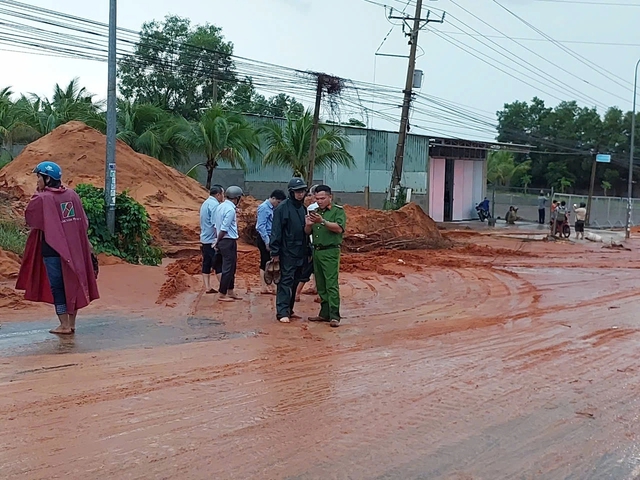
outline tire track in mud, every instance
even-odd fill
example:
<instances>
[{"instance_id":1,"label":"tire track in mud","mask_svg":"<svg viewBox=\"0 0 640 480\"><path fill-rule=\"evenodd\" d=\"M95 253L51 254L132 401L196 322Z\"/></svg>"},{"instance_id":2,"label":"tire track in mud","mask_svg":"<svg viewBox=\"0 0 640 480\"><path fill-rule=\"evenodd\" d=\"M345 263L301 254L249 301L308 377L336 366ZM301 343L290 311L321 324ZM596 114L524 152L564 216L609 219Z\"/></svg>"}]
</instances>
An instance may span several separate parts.
<instances>
[{"instance_id":1,"label":"tire track in mud","mask_svg":"<svg viewBox=\"0 0 640 480\"><path fill-rule=\"evenodd\" d=\"M163 348L165 363L135 364L132 351L106 370L97 360L66 371L52 371L48 392L28 393L38 384L34 374L4 385L8 396L0 400L0 470L7 474L49 479L71 473L71 478L342 478L347 471L354 478L567 478L625 478L635 467L632 447L638 441L640 388L635 321L637 307L634 276L587 278L578 291L558 292L548 286L543 269L516 273L503 267L430 269L379 284L353 277L345 325L335 332L318 325L307 325L314 338L307 339L300 323L284 327L265 318L265 301L250 297L250 314L238 320L238 327L263 328L263 336L237 341L183 347L203 352L180 361L169 362L166 357L180 358L178 347ZM603 281L623 290L582 301L583 291L599 291ZM234 309L211 310L209 315L234 314ZM236 344L248 352L242 357L232 357ZM58 438L67 438L68 451L59 450ZM387 309L397 311L392 320L381 313ZM47 454L30 455L34 445ZM607 309L616 302L615 319ZM354 317L354 305L365 311Z\"/></svg>"}]
</instances>

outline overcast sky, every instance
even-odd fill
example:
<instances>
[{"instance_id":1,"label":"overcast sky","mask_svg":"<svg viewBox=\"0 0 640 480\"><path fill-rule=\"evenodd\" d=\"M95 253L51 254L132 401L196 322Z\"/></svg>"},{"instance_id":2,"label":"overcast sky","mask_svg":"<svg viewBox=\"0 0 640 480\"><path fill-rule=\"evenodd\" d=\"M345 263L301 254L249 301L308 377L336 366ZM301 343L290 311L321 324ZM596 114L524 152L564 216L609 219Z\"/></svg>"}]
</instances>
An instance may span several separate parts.
<instances>
[{"instance_id":1,"label":"overcast sky","mask_svg":"<svg viewBox=\"0 0 640 480\"><path fill-rule=\"evenodd\" d=\"M625 110L631 109L634 64L640 57L640 42L637 27L640 16L640 0L607 0L624 5L593 5L596 0L497 0L504 6L573 52L566 52L503 9L492 0L425 0L425 8L433 8L433 16L448 12L444 24L433 23L421 32L419 44L423 50L416 64L425 74L421 93L471 107L480 115L491 116L506 102L531 99L535 94L554 106L560 99L575 100L586 106L616 105ZM191 18L194 23L209 22L221 27L226 38L234 43L237 55L280 65L329 73L346 78L395 86L402 90L405 80L407 59L373 56L392 26L383 7L361 0L159 0L153 1L119 1L118 26L139 30L143 22L173 14ZM100 97L106 97L106 63L55 58L0 51L0 86L11 86L14 91L50 95L54 83L65 84L79 76L83 86ZM82 0L31 0L30 4L104 22L108 21L108 0L93 2ZM489 131L478 131L416 111L412 121L413 125L432 130L432 134L484 139L493 137ZM389 54L407 54L409 47L400 27L395 27L380 51ZM514 38L532 52L507 39L478 37L472 29L488 36L503 34ZM405 0L371 0L403 9ZM398 128L391 123L376 121L374 126L390 129ZM399 109L385 109L386 114L399 116ZM474 57L471 53L485 58L493 67ZM407 11L412 12L416 0L410 0ZM606 75L601 75L589 62L603 69ZM435 33L460 44L456 47ZM489 44L492 50L478 41Z\"/></svg>"}]
</instances>

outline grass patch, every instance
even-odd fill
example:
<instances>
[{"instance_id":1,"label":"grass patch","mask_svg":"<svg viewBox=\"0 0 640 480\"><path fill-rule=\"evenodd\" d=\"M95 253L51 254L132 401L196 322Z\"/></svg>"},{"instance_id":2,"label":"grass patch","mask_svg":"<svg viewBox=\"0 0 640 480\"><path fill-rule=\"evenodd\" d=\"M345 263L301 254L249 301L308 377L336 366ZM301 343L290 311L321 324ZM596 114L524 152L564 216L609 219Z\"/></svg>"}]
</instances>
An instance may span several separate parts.
<instances>
[{"instance_id":1,"label":"grass patch","mask_svg":"<svg viewBox=\"0 0 640 480\"><path fill-rule=\"evenodd\" d=\"M17 254L21 256L23 254L27 238L27 234L23 228L17 223L3 220L0 220L0 248Z\"/></svg>"}]
</instances>

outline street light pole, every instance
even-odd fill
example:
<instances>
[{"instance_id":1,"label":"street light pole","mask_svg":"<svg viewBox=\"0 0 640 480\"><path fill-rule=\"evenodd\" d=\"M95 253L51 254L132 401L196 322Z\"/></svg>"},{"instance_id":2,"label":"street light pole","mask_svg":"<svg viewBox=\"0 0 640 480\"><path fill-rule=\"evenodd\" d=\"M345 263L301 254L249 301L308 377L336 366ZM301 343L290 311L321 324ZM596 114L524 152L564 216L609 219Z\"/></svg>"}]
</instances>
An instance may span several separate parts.
<instances>
[{"instance_id":1,"label":"street light pole","mask_svg":"<svg viewBox=\"0 0 640 480\"><path fill-rule=\"evenodd\" d=\"M637 84L638 74L638 68L640 64L640 58L635 65L634 78L633 99L632 116L630 138L629 168L628 177L628 203L627 208L626 231L625 235L626 239L630 239L631 225L632 194L633 187L632 182L635 141L635 131L636 109Z\"/></svg>"}]
</instances>

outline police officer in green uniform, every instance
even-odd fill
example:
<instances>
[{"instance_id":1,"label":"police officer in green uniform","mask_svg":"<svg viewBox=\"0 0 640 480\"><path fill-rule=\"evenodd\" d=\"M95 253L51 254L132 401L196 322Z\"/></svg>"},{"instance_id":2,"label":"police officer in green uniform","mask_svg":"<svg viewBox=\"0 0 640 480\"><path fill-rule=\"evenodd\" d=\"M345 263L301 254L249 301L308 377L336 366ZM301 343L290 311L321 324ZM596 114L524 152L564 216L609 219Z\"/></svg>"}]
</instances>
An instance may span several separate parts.
<instances>
[{"instance_id":1,"label":"police officer in green uniform","mask_svg":"<svg viewBox=\"0 0 640 480\"><path fill-rule=\"evenodd\" d=\"M329 322L331 327L339 327L341 318L340 309L339 274L340 260L340 250L346 226L346 215L343 207L333 204L331 188L325 185L321 185L316 188L316 198L319 208L307 216L305 227L306 233L313 235L314 251L313 255L314 271L318 293L321 299L321 308L318 316L309 318L309 321L324 322Z\"/></svg>"}]
</instances>

